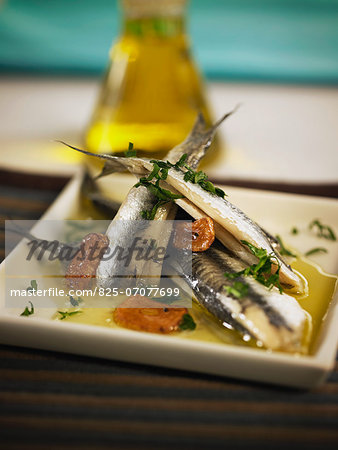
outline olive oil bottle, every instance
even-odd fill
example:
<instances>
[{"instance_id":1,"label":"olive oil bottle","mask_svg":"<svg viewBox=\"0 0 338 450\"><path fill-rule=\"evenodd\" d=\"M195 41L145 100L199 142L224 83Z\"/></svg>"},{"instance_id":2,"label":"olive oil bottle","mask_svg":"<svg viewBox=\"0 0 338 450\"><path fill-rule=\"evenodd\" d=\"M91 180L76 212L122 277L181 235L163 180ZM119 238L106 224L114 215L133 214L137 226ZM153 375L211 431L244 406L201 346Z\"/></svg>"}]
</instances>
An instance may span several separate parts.
<instances>
[{"instance_id":1,"label":"olive oil bottle","mask_svg":"<svg viewBox=\"0 0 338 450\"><path fill-rule=\"evenodd\" d=\"M199 111L203 113L208 124L212 123L204 94L201 78L191 56L189 43L185 28L185 14L186 0L123 0L123 29L122 34L111 50L109 66L104 79L96 106L86 133L86 148L97 153L116 153L127 150L129 141L133 143L139 154L161 158L172 148L184 139L189 132Z\"/></svg>"}]
</instances>

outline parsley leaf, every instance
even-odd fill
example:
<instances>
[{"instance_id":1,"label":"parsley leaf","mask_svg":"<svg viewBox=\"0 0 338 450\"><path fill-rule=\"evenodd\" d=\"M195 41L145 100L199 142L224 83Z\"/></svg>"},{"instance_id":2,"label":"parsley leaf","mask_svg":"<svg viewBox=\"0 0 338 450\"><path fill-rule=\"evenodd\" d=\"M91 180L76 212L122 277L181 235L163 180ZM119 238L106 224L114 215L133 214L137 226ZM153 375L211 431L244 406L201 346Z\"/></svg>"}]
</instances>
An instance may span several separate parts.
<instances>
[{"instance_id":1,"label":"parsley leaf","mask_svg":"<svg viewBox=\"0 0 338 450\"><path fill-rule=\"evenodd\" d=\"M216 195L222 198L223 198L228 194L224 194L226 193L221 189L217 187L216 186L215 191Z\"/></svg>"},{"instance_id":2,"label":"parsley leaf","mask_svg":"<svg viewBox=\"0 0 338 450\"><path fill-rule=\"evenodd\" d=\"M227 273L223 274L229 279L235 279L241 276L250 276L260 283L267 287L268 289L272 289L273 287L277 287L282 294L283 290L280 284L279 277L280 266L276 257L274 254L268 254L266 249L256 247L248 242L244 240L240 241L248 247L253 254L259 259L258 263L253 264L246 268L241 271L233 273ZM271 273L272 266L273 264L273 260L276 260L278 267L274 274Z\"/></svg>"},{"instance_id":3,"label":"parsley leaf","mask_svg":"<svg viewBox=\"0 0 338 450\"><path fill-rule=\"evenodd\" d=\"M163 175L162 179L166 179L168 174L168 170L172 168L176 170L180 170L185 169L184 174L184 181L193 183L198 184L205 190L223 198L226 194L222 189L214 187L214 185L208 180L208 176L202 171L195 172L186 162L188 155L184 153L174 165L168 161L154 160L149 161L155 166L156 165L160 167L161 169L160 175ZM148 178L149 182L154 176L152 171L152 177L149 176Z\"/></svg>"},{"instance_id":4,"label":"parsley leaf","mask_svg":"<svg viewBox=\"0 0 338 450\"><path fill-rule=\"evenodd\" d=\"M22 313L21 312L20 316L29 316L33 314L34 314L34 307L32 303L32 302L29 301L30 307L29 309L29 306L26 306L26 307Z\"/></svg>"},{"instance_id":5,"label":"parsley leaf","mask_svg":"<svg viewBox=\"0 0 338 450\"><path fill-rule=\"evenodd\" d=\"M196 328L196 324L194 321L193 317L189 314L184 314L181 322L179 325L180 330L193 330Z\"/></svg>"},{"instance_id":6,"label":"parsley leaf","mask_svg":"<svg viewBox=\"0 0 338 450\"><path fill-rule=\"evenodd\" d=\"M318 248L314 248L310 250L305 253L305 256L310 256L317 253L328 253L328 250L324 248L320 247L316 247Z\"/></svg>"},{"instance_id":7,"label":"parsley leaf","mask_svg":"<svg viewBox=\"0 0 338 450\"><path fill-rule=\"evenodd\" d=\"M279 252L281 255L295 257L297 256L285 247L280 236L278 235L276 235L276 238L280 246L280 250Z\"/></svg>"},{"instance_id":8,"label":"parsley leaf","mask_svg":"<svg viewBox=\"0 0 338 450\"><path fill-rule=\"evenodd\" d=\"M241 298L247 295L249 287L250 286L245 283L240 282L242 281L235 281L232 286L225 286L224 288L227 292L227 293L236 297L237 298Z\"/></svg>"},{"instance_id":9,"label":"parsley leaf","mask_svg":"<svg viewBox=\"0 0 338 450\"><path fill-rule=\"evenodd\" d=\"M127 157L135 157L137 153L136 150L133 149L133 144L134 143L130 142L129 141L128 150L124 152L126 158Z\"/></svg>"},{"instance_id":10,"label":"parsley leaf","mask_svg":"<svg viewBox=\"0 0 338 450\"><path fill-rule=\"evenodd\" d=\"M157 202L151 210L152 211L145 211L145 210L141 212L141 217L146 220L154 220L156 214L159 207L169 202L167 201L161 200Z\"/></svg>"},{"instance_id":11,"label":"parsley leaf","mask_svg":"<svg viewBox=\"0 0 338 450\"><path fill-rule=\"evenodd\" d=\"M293 227L291 230L291 234L296 235L300 232L299 231L297 227Z\"/></svg>"},{"instance_id":12,"label":"parsley leaf","mask_svg":"<svg viewBox=\"0 0 338 450\"><path fill-rule=\"evenodd\" d=\"M186 160L187 160L188 155L187 154L183 154L180 158L174 165L174 167L178 168L183 166L184 165Z\"/></svg>"},{"instance_id":13,"label":"parsley leaf","mask_svg":"<svg viewBox=\"0 0 338 450\"><path fill-rule=\"evenodd\" d=\"M166 180L168 175L168 171L169 169L167 168L163 168L161 171L161 172L160 176L162 180Z\"/></svg>"},{"instance_id":14,"label":"parsley leaf","mask_svg":"<svg viewBox=\"0 0 338 450\"><path fill-rule=\"evenodd\" d=\"M197 172L192 169L186 164L184 164L186 171L184 175L184 181L188 182L192 182L194 184L198 184L202 189L220 197L224 198L225 194L225 192L221 189L216 187L209 181L208 180L208 176L203 171L199 171Z\"/></svg>"},{"instance_id":15,"label":"parsley leaf","mask_svg":"<svg viewBox=\"0 0 338 450\"><path fill-rule=\"evenodd\" d=\"M159 179L161 177L158 175L160 170L160 166L156 163L153 164L153 169L148 176L148 177L145 178L146 181L150 181L154 179L152 178L155 178Z\"/></svg>"},{"instance_id":16,"label":"parsley leaf","mask_svg":"<svg viewBox=\"0 0 338 450\"><path fill-rule=\"evenodd\" d=\"M335 241L337 240L336 236L332 228L327 225L322 224L319 219L315 219L309 224L309 228L310 230L315 229L317 232L317 236L323 238L330 240Z\"/></svg>"},{"instance_id":17,"label":"parsley leaf","mask_svg":"<svg viewBox=\"0 0 338 450\"><path fill-rule=\"evenodd\" d=\"M245 240L241 240L242 243L247 246L254 255L255 256L259 259L262 258L267 255L267 251L266 250L262 248L258 248L253 245L252 244Z\"/></svg>"},{"instance_id":18,"label":"parsley leaf","mask_svg":"<svg viewBox=\"0 0 338 450\"><path fill-rule=\"evenodd\" d=\"M82 313L82 311L75 311L69 312L57 311L61 316L60 320L63 320L70 316L72 316L76 314Z\"/></svg>"},{"instance_id":19,"label":"parsley leaf","mask_svg":"<svg viewBox=\"0 0 338 450\"><path fill-rule=\"evenodd\" d=\"M194 174L194 183L200 183L200 182L205 180L206 178L207 180L207 176L203 171L199 171Z\"/></svg>"},{"instance_id":20,"label":"parsley leaf","mask_svg":"<svg viewBox=\"0 0 338 450\"><path fill-rule=\"evenodd\" d=\"M158 201L151 211L142 211L141 216L147 220L153 220L156 214L158 207L169 201L181 198L185 196L172 193L168 190L161 188L159 185L160 180L167 180L169 169L182 170L184 167L184 180L187 182L191 182L195 184L199 184L203 189L217 196L224 198L225 194L223 190L214 186L208 179L207 175L202 171L197 172L190 168L186 163L188 155L184 153L174 165L170 161L154 160L150 160L154 167L147 177L142 177L138 183L136 183L134 187L144 186L148 189L157 197ZM155 178L155 183L153 182Z\"/></svg>"},{"instance_id":21,"label":"parsley leaf","mask_svg":"<svg viewBox=\"0 0 338 450\"><path fill-rule=\"evenodd\" d=\"M26 290L28 291L26 292L31 292L37 290L37 281L35 280L31 280L30 285Z\"/></svg>"},{"instance_id":22,"label":"parsley leaf","mask_svg":"<svg viewBox=\"0 0 338 450\"><path fill-rule=\"evenodd\" d=\"M170 191L159 186L160 179L158 178L154 184L149 179L149 177L143 177L134 187L145 186L158 200L154 207L149 211L142 211L141 214L142 218L146 220L153 220L159 207L173 200L183 198L184 196L180 194L175 194ZM158 175L159 172L156 168L156 172L152 171ZM163 177L163 171L161 175Z\"/></svg>"}]
</instances>

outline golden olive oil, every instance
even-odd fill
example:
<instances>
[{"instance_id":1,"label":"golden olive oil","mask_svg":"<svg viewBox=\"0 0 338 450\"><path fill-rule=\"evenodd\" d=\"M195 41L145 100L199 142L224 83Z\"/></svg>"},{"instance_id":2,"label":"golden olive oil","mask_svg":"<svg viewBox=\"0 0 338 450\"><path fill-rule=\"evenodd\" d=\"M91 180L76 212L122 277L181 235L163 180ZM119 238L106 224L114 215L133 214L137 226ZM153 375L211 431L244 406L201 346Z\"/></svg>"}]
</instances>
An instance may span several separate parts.
<instances>
[{"instance_id":1,"label":"golden olive oil","mask_svg":"<svg viewBox=\"0 0 338 450\"><path fill-rule=\"evenodd\" d=\"M295 296L301 307L308 313L308 323L304 330L303 349L303 354L312 354L316 349L316 343L327 312L334 295L337 284L337 276L325 273L320 267L309 259L304 257L297 257L290 266L307 280L308 290L306 295ZM187 331L172 333L167 337L174 336L184 339L189 339L215 343L256 347L254 340L246 341L234 330L228 329L222 326L208 313L194 302L189 312L193 317L197 325L195 331ZM127 297L119 295L118 297L90 298L90 302L86 301L87 307L81 308L81 313L66 318L65 321L114 328L120 328L113 321L113 308ZM98 219L103 219L86 197L82 196L79 206L72 217L83 219L90 217ZM110 307L94 307L103 301L109 301ZM54 318L59 320L61 316L56 313Z\"/></svg>"},{"instance_id":2,"label":"golden olive oil","mask_svg":"<svg viewBox=\"0 0 338 450\"><path fill-rule=\"evenodd\" d=\"M162 157L176 145L184 140L190 131L199 111L203 113L208 124L212 123L206 102L201 79L191 56L188 40L185 30L184 7L185 1L176 2L174 11L170 6L171 2L155 3L148 8L139 8L140 2L124 2L125 15L122 35L111 50L109 66L102 84L100 95L85 137L87 149L100 153L125 151L128 147L128 143L132 142L139 155L150 154L155 157Z\"/></svg>"},{"instance_id":3,"label":"golden olive oil","mask_svg":"<svg viewBox=\"0 0 338 450\"><path fill-rule=\"evenodd\" d=\"M307 279L309 288L308 295L301 298L297 299L304 310L308 312L311 326L304 331L304 341L307 345L304 349L304 354L310 354L314 351L317 338L325 316L333 297L337 280L336 276L326 274L315 264L304 258L298 258L291 266L299 272ZM193 316L197 326L194 331L186 331L173 333L167 336L174 336L185 339L189 339L224 344L251 346L256 346L253 341L245 342L236 331L224 328L217 323L210 315L205 313L194 303L192 308L189 312ZM81 323L91 325L102 326L112 328L120 328L114 323L113 316L113 308L91 308L82 308L82 313L68 317L66 320L75 323ZM114 304L120 303L125 297L114 298ZM311 336L305 336L309 331ZM60 318L56 314L54 318Z\"/></svg>"},{"instance_id":4,"label":"golden olive oil","mask_svg":"<svg viewBox=\"0 0 338 450\"><path fill-rule=\"evenodd\" d=\"M307 311L311 320L311 334L309 337L309 354L315 350L316 340L320 332L323 321L333 297L337 282L337 276L331 275L324 273L320 267L309 260L309 259L300 257L292 264L292 268L297 271L305 277L308 283L308 295L297 299L301 307L306 311Z\"/></svg>"}]
</instances>

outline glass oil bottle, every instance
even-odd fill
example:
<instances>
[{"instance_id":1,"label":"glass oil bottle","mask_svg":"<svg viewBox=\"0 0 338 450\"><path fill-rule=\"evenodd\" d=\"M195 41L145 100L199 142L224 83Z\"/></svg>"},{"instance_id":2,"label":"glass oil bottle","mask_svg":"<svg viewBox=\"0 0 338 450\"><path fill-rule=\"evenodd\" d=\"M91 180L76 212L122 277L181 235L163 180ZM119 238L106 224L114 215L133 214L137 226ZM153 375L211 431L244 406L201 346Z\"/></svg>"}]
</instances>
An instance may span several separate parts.
<instances>
[{"instance_id":1,"label":"glass oil bottle","mask_svg":"<svg viewBox=\"0 0 338 450\"><path fill-rule=\"evenodd\" d=\"M211 120L205 97L201 78L191 56L189 42L185 27L185 14L186 0L122 0L123 26L122 34L111 50L109 65L104 78L98 100L85 136L85 145L88 150L99 153L123 153L128 147L128 143L132 142L139 155L161 158L172 148L184 139L191 129L198 112L202 110L208 125ZM214 157L217 144L213 144L214 148L212 152Z\"/></svg>"}]
</instances>

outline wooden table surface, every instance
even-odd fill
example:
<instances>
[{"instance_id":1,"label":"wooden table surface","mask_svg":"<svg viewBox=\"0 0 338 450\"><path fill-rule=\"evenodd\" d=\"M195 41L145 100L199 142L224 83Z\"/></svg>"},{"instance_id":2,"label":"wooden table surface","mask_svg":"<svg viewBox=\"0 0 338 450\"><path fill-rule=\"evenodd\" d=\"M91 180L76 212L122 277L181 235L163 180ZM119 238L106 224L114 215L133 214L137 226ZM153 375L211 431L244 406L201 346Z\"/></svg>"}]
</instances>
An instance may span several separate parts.
<instances>
[{"instance_id":1,"label":"wooden table surface","mask_svg":"<svg viewBox=\"0 0 338 450\"><path fill-rule=\"evenodd\" d=\"M7 449L111 449L173 449L259 449L329 449L337 448L338 436L338 366L324 385L311 391L303 391L175 370L16 347L0 346L0 448ZM0 213L2 218L38 219L57 196L66 180L30 176L2 171L0 175ZM332 187L324 186L317 191L312 186L312 193L332 196ZM304 188L288 186L289 190L304 194ZM4 258L4 233L1 238L1 257Z\"/></svg>"}]
</instances>

